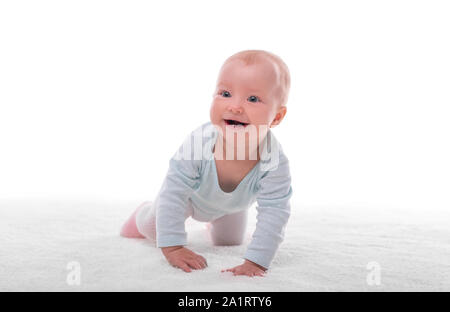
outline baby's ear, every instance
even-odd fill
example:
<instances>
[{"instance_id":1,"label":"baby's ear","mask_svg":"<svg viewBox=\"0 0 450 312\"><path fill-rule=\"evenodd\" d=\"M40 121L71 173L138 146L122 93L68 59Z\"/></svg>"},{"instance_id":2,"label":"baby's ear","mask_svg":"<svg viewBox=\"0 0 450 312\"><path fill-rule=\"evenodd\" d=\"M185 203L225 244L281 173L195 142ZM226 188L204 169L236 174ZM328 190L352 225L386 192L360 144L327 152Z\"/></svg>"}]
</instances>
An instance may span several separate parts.
<instances>
[{"instance_id":1,"label":"baby's ear","mask_svg":"<svg viewBox=\"0 0 450 312\"><path fill-rule=\"evenodd\" d=\"M281 106L278 110L275 117L272 122L270 126L271 128L281 123L281 122L284 118L287 112L287 110L286 106Z\"/></svg>"}]
</instances>

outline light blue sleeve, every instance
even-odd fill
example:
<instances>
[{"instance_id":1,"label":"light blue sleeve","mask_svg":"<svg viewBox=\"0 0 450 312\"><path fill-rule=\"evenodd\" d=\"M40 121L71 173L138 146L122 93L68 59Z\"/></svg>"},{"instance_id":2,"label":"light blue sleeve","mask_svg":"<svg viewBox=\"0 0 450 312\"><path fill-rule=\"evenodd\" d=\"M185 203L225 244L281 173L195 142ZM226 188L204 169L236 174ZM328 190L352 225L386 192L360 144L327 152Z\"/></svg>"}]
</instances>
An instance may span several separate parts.
<instances>
[{"instance_id":1,"label":"light blue sleeve","mask_svg":"<svg viewBox=\"0 0 450 312\"><path fill-rule=\"evenodd\" d=\"M284 238L284 231L290 215L290 199L292 195L291 179L288 160L284 153L280 152L279 164L276 170L264 172L258 184L259 185L256 199L257 203L257 221L256 228L253 235L244 258L249 260L262 266L268 269L273 259L280 244Z\"/></svg>"},{"instance_id":2,"label":"light blue sleeve","mask_svg":"<svg viewBox=\"0 0 450 312\"><path fill-rule=\"evenodd\" d=\"M177 153L170 159L168 171L156 200L156 219L157 247L164 247L182 245L187 245L187 234L185 230L185 215L188 204L188 199L192 193L198 186L200 182L201 160L188 159L180 159L182 148L181 146Z\"/></svg>"}]
</instances>

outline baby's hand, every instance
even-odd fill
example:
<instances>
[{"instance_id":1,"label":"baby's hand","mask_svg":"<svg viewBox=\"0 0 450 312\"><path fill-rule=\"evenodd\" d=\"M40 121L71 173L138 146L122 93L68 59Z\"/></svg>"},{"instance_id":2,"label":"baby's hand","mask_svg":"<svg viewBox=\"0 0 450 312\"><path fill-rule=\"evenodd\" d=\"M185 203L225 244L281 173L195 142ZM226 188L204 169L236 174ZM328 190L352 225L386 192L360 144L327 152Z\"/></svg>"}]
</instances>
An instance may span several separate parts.
<instances>
[{"instance_id":1,"label":"baby's hand","mask_svg":"<svg viewBox=\"0 0 450 312\"><path fill-rule=\"evenodd\" d=\"M223 270L220 272L232 272L234 276L239 275L246 275L251 277L256 276L264 276L264 273L265 275L267 269L255 263L248 260L246 260L243 264L230 269Z\"/></svg>"},{"instance_id":2,"label":"baby's hand","mask_svg":"<svg viewBox=\"0 0 450 312\"><path fill-rule=\"evenodd\" d=\"M182 246L172 246L170 247L162 247L161 249L163 253L167 260L172 266L177 267L187 272L191 272L191 269L204 269L207 265L206 259L190 250Z\"/></svg>"}]
</instances>

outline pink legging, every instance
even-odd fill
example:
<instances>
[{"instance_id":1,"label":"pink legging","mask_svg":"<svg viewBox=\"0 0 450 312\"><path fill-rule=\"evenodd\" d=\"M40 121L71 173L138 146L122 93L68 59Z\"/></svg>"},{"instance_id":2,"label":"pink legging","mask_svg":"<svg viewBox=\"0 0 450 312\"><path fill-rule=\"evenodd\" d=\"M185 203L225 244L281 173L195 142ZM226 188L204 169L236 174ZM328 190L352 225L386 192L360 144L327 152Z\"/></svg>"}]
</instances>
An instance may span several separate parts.
<instances>
[{"instance_id":1,"label":"pink legging","mask_svg":"<svg viewBox=\"0 0 450 312\"><path fill-rule=\"evenodd\" d=\"M247 210L223 216L210 222L208 226L210 237L214 245L220 245L224 246L233 245L241 245L245 237L247 221ZM141 219L146 220L137 225L136 218L137 214L145 207L152 204L152 202L148 201L139 206L125 223L122 228L121 233L122 236L130 238L147 238L156 242L156 219L154 209L144 209L151 215ZM192 207L186 210L185 220L193 215Z\"/></svg>"}]
</instances>

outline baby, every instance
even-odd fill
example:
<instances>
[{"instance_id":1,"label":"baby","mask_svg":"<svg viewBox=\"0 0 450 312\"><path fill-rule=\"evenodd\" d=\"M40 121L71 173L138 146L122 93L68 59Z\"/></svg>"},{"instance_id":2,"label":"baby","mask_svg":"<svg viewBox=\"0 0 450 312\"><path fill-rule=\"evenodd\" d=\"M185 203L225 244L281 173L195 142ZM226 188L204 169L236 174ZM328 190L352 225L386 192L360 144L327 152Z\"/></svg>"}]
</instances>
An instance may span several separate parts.
<instances>
[{"instance_id":1,"label":"baby","mask_svg":"<svg viewBox=\"0 0 450 312\"><path fill-rule=\"evenodd\" d=\"M262 276L269 267L284 236L284 229L290 215L291 179L288 160L270 129L281 123L286 114L286 106L290 85L290 77L287 65L277 56L264 50L245 50L237 53L228 58L221 67L210 111L210 121L193 131L169 162L169 169L159 192L154 201L141 204L122 227L121 236L147 238L155 242L171 265L187 272L207 267L206 259L187 248L187 235L185 231L185 220L189 217L206 223L213 245L240 245L245 237L248 209L256 200L257 218L256 229L245 254L243 264L221 271L231 272L235 275Z\"/></svg>"}]
</instances>

